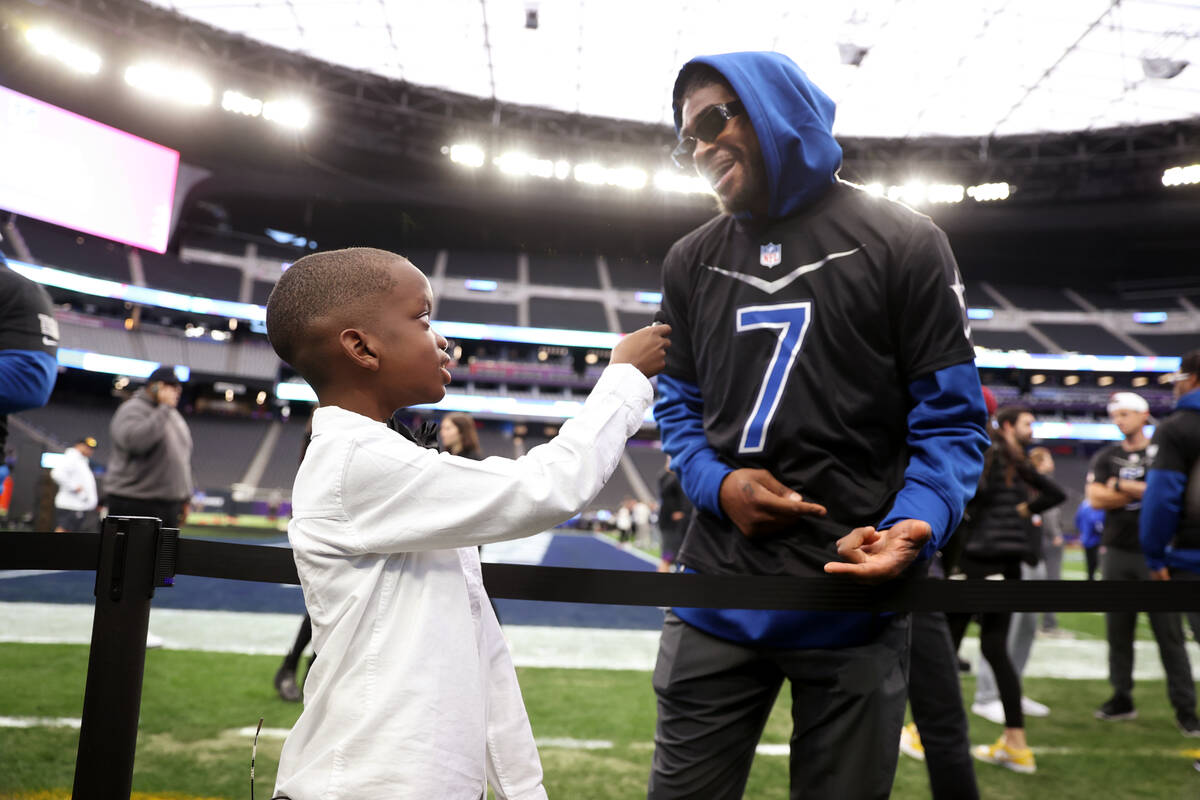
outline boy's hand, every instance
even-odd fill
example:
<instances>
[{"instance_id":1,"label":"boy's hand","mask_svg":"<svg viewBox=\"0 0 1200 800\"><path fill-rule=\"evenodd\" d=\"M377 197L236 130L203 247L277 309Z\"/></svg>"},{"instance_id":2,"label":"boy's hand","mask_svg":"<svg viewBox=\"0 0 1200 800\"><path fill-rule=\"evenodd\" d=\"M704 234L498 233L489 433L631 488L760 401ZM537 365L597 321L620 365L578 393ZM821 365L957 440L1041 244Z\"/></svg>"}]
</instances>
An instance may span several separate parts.
<instances>
[{"instance_id":1,"label":"boy's hand","mask_svg":"<svg viewBox=\"0 0 1200 800\"><path fill-rule=\"evenodd\" d=\"M665 368L665 353L670 344L669 335L672 329L668 324L657 323L633 332L623 337L613 350L610 359L610 363L628 363L636 367L648 378L658 374Z\"/></svg>"}]
</instances>

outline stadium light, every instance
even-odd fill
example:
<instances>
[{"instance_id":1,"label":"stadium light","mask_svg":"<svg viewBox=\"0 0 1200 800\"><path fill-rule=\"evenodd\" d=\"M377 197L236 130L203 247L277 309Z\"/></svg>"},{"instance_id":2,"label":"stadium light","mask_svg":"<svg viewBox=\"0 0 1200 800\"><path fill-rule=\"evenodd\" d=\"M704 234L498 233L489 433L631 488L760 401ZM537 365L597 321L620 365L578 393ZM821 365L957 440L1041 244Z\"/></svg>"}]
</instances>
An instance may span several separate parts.
<instances>
[{"instance_id":1,"label":"stadium light","mask_svg":"<svg viewBox=\"0 0 1200 800\"><path fill-rule=\"evenodd\" d=\"M548 159L540 159L518 151L511 151L493 159L493 163L505 174L517 176L531 176L547 179L555 176L555 163Z\"/></svg>"},{"instance_id":2,"label":"stadium light","mask_svg":"<svg viewBox=\"0 0 1200 800\"><path fill-rule=\"evenodd\" d=\"M597 185L609 185L635 190L644 188L648 181L648 177L645 171L635 167L608 168L596 163L588 163L575 165L573 172L574 177L577 182Z\"/></svg>"},{"instance_id":3,"label":"stadium light","mask_svg":"<svg viewBox=\"0 0 1200 800\"><path fill-rule=\"evenodd\" d=\"M986 202L1004 200L1010 196L1012 188L1007 182L1001 182L997 183L988 183L967 187L966 194L977 202Z\"/></svg>"},{"instance_id":4,"label":"stadium light","mask_svg":"<svg viewBox=\"0 0 1200 800\"><path fill-rule=\"evenodd\" d=\"M157 97L188 105L207 106L211 104L213 96L213 89L203 78L196 73L181 69L177 69L157 63L146 62L130 66L125 70L124 77L127 84Z\"/></svg>"},{"instance_id":5,"label":"stadium light","mask_svg":"<svg viewBox=\"0 0 1200 800\"><path fill-rule=\"evenodd\" d=\"M37 52L58 61L74 71L90 75L98 74L102 64L101 56L84 45L66 37L51 29L43 27L36 27L26 30L26 38Z\"/></svg>"},{"instance_id":6,"label":"stadium light","mask_svg":"<svg viewBox=\"0 0 1200 800\"><path fill-rule=\"evenodd\" d=\"M474 168L482 167L485 162L485 153L480 147L470 144L454 144L442 151L447 153L453 162Z\"/></svg>"},{"instance_id":7,"label":"stadium light","mask_svg":"<svg viewBox=\"0 0 1200 800\"><path fill-rule=\"evenodd\" d=\"M665 169L655 173L653 181L655 187L661 191L688 194L714 194L707 181L698 176L683 174L677 171Z\"/></svg>"},{"instance_id":8,"label":"stadium light","mask_svg":"<svg viewBox=\"0 0 1200 800\"><path fill-rule=\"evenodd\" d=\"M305 129L311 120L311 111L308 106L294 99L266 101L262 106L262 118L285 127L297 130Z\"/></svg>"},{"instance_id":9,"label":"stadium light","mask_svg":"<svg viewBox=\"0 0 1200 800\"><path fill-rule=\"evenodd\" d=\"M884 184L878 182L875 182L864 185L862 188L869 194L881 197L885 195L886 190Z\"/></svg>"},{"instance_id":10,"label":"stadium light","mask_svg":"<svg viewBox=\"0 0 1200 800\"><path fill-rule=\"evenodd\" d=\"M261 116L263 109L263 101L259 99L244 94L236 90L226 90L222 96L222 108L227 111L253 117Z\"/></svg>"},{"instance_id":11,"label":"stadium light","mask_svg":"<svg viewBox=\"0 0 1200 800\"><path fill-rule=\"evenodd\" d=\"M1162 182L1164 186L1171 187L1200 183L1200 164L1193 164L1185 166L1179 166L1166 169L1162 176Z\"/></svg>"}]
</instances>

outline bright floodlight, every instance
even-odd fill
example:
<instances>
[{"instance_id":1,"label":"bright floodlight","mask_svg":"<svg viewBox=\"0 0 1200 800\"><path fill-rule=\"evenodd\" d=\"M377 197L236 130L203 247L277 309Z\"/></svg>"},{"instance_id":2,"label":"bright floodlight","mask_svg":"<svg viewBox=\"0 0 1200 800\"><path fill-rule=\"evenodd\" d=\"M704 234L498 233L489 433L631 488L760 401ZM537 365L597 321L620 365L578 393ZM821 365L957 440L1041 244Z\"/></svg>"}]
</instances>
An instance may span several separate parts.
<instances>
[{"instance_id":1,"label":"bright floodlight","mask_svg":"<svg viewBox=\"0 0 1200 800\"><path fill-rule=\"evenodd\" d=\"M927 188L927 196L930 202L935 203L958 203L962 201L964 196L964 187L960 185L932 184Z\"/></svg>"},{"instance_id":2,"label":"bright floodlight","mask_svg":"<svg viewBox=\"0 0 1200 800\"><path fill-rule=\"evenodd\" d=\"M862 188L870 195L883 197L885 193L885 187L882 183L876 182L865 184Z\"/></svg>"},{"instance_id":3,"label":"bright floodlight","mask_svg":"<svg viewBox=\"0 0 1200 800\"><path fill-rule=\"evenodd\" d=\"M503 173L514 175L528 175L543 178L550 178L555 176L555 165L553 161L546 159L539 159L520 152L509 152L493 160Z\"/></svg>"},{"instance_id":4,"label":"bright floodlight","mask_svg":"<svg viewBox=\"0 0 1200 800\"><path fill-rule=\"evenodd\" d=\"M124 74L125 81L130 85L158 97L189 105L206 106L212 103L213 89L205 80L195 73L155 63L142 63L128 67Z\"/></svg>"},{"instance_id":5,"label":"bright floodlight","mask_svg":"<svg viewBox=\"0 0 1200 800\"><path fill-rule=\"evenodd\" d=\"M1173 167L1164 171L1162 178L1163 185L1169 187L1200 183L1200 164L1192 164L1192 165Z\"/></svg>"},{"instance_id":6,"label":"bright floodlight","mask_svg":"<svg viewBox=\"0 0 1200 800\"><path fill-rule=\"evenodd\" d=\"M271 121L286 127L298 130L305 128L309 124L311 117L311 110L304 104L294 99L266 101L262 109L262 118Z\"/></svg>"},{"instance_id":7,"label":"bright floodlight","mask_svg":"<svg viewBox=\"0 0 1200 800\"><path fill-rule=\"evenodd\" d=\"M102 62L100 55L79 43L69 39L50 29L42 27L26 30L26 38L38 53L56 59L71 69L86 74L94 75L99 72Z\"/></svg>"},{"instance_id":8,"label":"bright floodlight","mask_svg":"<svg viewBox=\"0 0 1200 800\"><path fill-rule=\"evenodd\" d=\"M226 90L222 96L222 108L227 111L253 117L261 116L263 109L263 101L257 98L251 97L235 90Z\"/></svg>"},{"instance_id":9,"label":"bright floodlight","mask_svg":"<svg viewBox=\"0 0 1200 800\"><path fill-rule=\"evenodd\" d=\"M455 144L449 147L449 156L452 161L469 167L476 168L483 166L485 162L485 154L483 150L477 146L469 144Z\"/></svg>"},{"instance_id":10,"label":"bright floodlight","mask_svg":"<svg viewBox=\"0 0 1200 800\"><path fill-rule=\"evenodd\" d=\"M601 185L610 185L630 189L642 189L649 180L645 171L635 167L608 168L595 163L578 164L574 169L574 176L577 182Z\"/></svg>"},{"instance_id":11,"label":"bright floodlight","mask_svg":"<svg viewBox=\"0 0 1200 800\"><path fill-rule=\"evenodd\" d=\"M711 188L705 180L697 176L682 174L673 170L664 169L656 172L653 180L655 187L662 191L689 194L693 193L712 194Z\"/></svg>"},{"instance_id":12,"label":"bright floodlight","mask_svg":"<svg viewBox=\"0 0 1200 800\"><path fill-rule=\"evenodd\" d=\"M997 183L989 183L967 187L966 194L977 202L985 202L1002 200L1006 199L1010 196L1012 187L1006 182L1001 182Z\"/></svg>"}]
</instances>

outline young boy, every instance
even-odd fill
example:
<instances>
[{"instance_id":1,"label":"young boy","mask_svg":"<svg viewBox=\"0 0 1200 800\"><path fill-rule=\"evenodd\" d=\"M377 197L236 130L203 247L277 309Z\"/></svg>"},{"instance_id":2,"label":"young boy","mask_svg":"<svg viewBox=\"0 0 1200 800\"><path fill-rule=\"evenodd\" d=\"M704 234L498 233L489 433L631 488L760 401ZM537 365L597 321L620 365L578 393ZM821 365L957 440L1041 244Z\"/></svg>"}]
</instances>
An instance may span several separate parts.
<instances>
[{"instance_id":1,"label":"young boy","mask_svg":"<svg viewBox=\"0 0 1200 800\"><path fill-rule=\"evenodd\" d=\"M282 277L267 302L267 333L277 353L313 385L321 404L314 413L312 441L295 480L289 535L313 628L314 649L320 653L304 686L305 706L282 751L275 793L296 800L382 797L479 799L488 782L500 799L545 798L540 763L510 657L482 584L477 545L536 534L572 516L597 494L618 463L626 441L639 427L653 394L647 378L663 369L670 327L658 324L624 337L577 418L564 423L558 436L519 459L468 460L421 447L384 425L395 409L440 400L449 381L447 343L429 324L433 293L425 276L404 258L380 250L357 248L311 255L297 261Z\"/></svg>"}]
</instances>

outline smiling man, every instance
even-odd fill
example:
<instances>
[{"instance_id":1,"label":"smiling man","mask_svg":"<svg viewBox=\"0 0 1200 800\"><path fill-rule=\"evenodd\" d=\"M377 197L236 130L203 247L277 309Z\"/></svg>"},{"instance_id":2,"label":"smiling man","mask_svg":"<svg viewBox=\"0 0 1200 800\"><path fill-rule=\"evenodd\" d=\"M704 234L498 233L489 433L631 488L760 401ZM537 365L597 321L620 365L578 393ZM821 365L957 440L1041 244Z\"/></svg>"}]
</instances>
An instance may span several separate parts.
<instances>
[{"instance_id":1,"label":"smiling man","mask_svg":"<svg viewBox=\"0 0 1200 800\"><path fill-rule=\"evenodd\" d=\"M930 553L952 533L981 475L986 413L965 317L962 282L945 236L927 217L838 180L842 152L831 133L834 105L789 58L773 53L741 53L693 59L682 68L673 90L679 165L694 168L713 186L723 213L675 243L664 262L662 319L675 331L655 411L665 448L696 510L678 558L683 569L708 574L815 576L828 573L875 581L899 577L922 552ZM656 748L649 786L650 798L741 798L759 736L785 677L792 684L791 797L887 797L891 787L906 696L909 629L907 616L676 608L667 615L654 676L658 705Z\"/></svg>"}]
</instances>

